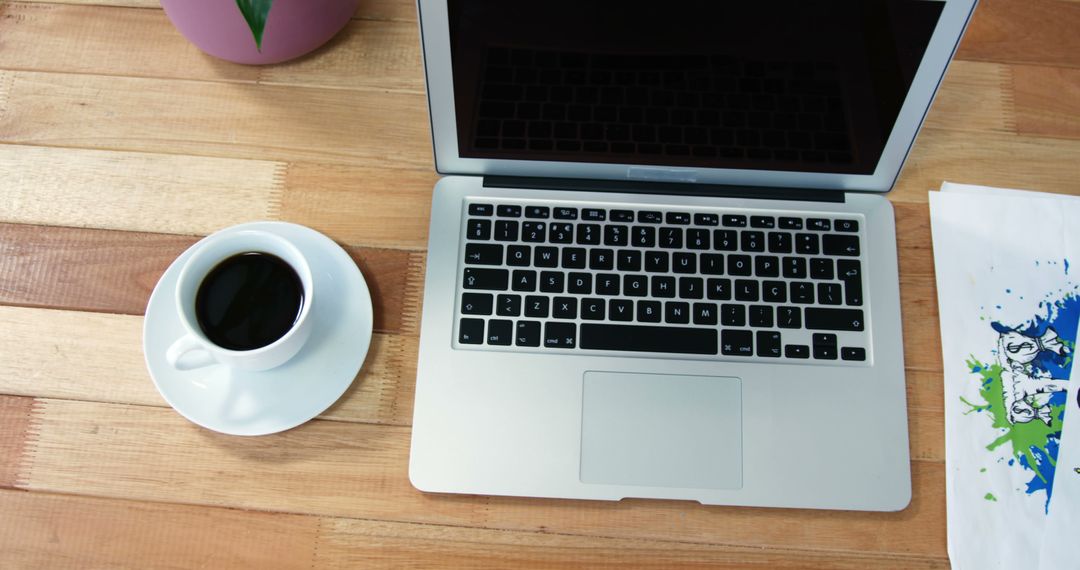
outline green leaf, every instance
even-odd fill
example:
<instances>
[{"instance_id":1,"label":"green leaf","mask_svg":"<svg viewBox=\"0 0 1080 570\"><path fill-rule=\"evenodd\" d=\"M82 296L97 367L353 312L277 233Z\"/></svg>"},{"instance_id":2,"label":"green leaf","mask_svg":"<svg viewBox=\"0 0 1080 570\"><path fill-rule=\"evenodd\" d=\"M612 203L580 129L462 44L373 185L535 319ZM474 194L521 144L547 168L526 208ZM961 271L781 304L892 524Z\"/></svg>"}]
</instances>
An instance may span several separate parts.
<instances>
[{"instance_id":1,"label":"green leaf","mask_svg":"<svg viewBox=\"0 0 1080 570\"><path fill-rule=\"evenodd\" d=\"M274 0L236 0L236 3L248 24L256 43L257 48L261 53L261 47L262 39L268 15Z\"/></svg>"}]
</instances>

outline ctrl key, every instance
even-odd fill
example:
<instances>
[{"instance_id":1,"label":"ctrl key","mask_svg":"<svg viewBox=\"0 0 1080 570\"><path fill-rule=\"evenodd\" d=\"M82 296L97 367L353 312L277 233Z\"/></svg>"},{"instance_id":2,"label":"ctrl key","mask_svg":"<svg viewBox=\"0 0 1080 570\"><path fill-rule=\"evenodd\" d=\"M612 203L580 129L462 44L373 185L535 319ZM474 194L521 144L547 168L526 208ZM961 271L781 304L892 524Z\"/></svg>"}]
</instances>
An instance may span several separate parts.
<instances>
[{"instance_id":1,"label":"ctrl key","mask_svg":"<svg viewBox=\"0 0 1080 570\"><path fill-rule=\"evenodd\" d=\"M576 348L576 324L570 323L549 322L544 325L544 347L551 348Z\"/></svg>"},{"instance_id":2,"label":"ctrl key","mask_svg":"<svg viewBox=\"0 0 1080 570\"><path fill-rule=\"evenodd\" d=\"M466 318L460 320L459 331L459 343L464 344L483 344L484 338L484 319L477 319Z\"/></svg>"}]
</instances>

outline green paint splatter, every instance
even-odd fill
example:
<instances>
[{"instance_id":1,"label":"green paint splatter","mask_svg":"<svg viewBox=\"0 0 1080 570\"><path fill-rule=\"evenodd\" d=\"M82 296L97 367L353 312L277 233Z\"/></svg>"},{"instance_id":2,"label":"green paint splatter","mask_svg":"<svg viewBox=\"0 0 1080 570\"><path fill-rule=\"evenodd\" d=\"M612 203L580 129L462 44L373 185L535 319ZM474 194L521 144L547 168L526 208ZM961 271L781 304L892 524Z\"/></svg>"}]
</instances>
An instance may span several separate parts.
<instances>
[{"instance_id":1,"label":"green paint splatter","mask_svg":"<svg viewBox=\"0 0 1080 570\"><path fill-rule=\"evenodd\" d=\"M1047 474L1043 470L1033 451L1039 451L1041 456L1054 465L1054 455L1047 449L1049 436L1055 436L1061 431L1057 425L1049 426L1040 421L1013 424L1009 422L1005 407L1001 374L1003 370L999 364L983 364L971 355L966 363L971 371L980 377L980 394L983 404L974 404L961 397L961 401L969 407L965 415L975 412L987 412L991 419L993 427L1001 430L1001 435L986 447L992 451L1005 444L1009 444L1012 456L1023 465L1030 467L1042 482L1048 482ZM1051 418L1061 418L1065 405L1055 404L1051 406Z\"/></svg>"},{"instance_id":2,"label":"green paint splatter","mask_svg":"<svg viewBox=\"0 0 1080 570\"><path fill-rule=\"evenodd\" d=\"M997 498L991 493L988 492L984 497L985 500L990 501L997 502Z\"/></svg>"},{"instance_id":3,"label":"green paint splatter","mask_svg":"<svg viewBox=\"0 0 1080 570\"><path fill-rule=\"evenodd\" d=\"M985 473L987 471L987 467L986 469L985 467L980 469L980 473Z\"/></svg>"}]
</instances>

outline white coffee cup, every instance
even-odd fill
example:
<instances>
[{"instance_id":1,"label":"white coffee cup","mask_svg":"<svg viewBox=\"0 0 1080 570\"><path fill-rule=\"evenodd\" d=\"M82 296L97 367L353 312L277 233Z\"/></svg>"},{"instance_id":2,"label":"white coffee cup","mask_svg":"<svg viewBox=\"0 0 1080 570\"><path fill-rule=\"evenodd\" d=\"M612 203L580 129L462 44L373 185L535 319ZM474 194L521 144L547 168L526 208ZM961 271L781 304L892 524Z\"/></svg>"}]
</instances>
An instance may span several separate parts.
<instances>
[{"instance_id":1,"label":"white coffee cup","mask_svg":"<svg viewBox=\"0 0 1080 570\"><path fill-rule=\"evenodd\" d=\"M166 352L166 361L178 370L189 370L215 364L219 364L242 370L256 371L270 369L284 364L299 352L310 336L313 325L311 315L315 300L311 269L303 253L289 241L279 236L260 230L243 230L213 234L192 246L192 253L179 273L175 296L176 307L186 334L174 342ZM303 305L291 329L280 338L268 345L250 350L233 350L222 347L209 340L199 326L196 314L196 299L200 286L211 271L221 262L233 256L251 252L258 252L274 255L292 267L300 279L304 296Z\"/></svg>"}]
</instances>

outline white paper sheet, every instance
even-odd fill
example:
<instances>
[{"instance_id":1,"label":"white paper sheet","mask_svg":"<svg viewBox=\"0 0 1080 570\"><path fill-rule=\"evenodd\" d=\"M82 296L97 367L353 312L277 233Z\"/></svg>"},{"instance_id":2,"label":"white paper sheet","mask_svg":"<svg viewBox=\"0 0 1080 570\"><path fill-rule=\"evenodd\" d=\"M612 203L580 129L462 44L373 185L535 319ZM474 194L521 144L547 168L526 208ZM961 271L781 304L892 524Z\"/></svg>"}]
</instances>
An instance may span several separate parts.
<instances>
[{"instance_id":1,"label":"white paper sheet","mask_svg":"<svg viewBox=\"0 0 1080 570\"><path fill-rule=\"evenodd\" d=\"M957 569L1037 567L1047 526L1047 516L1063 422L1067 388L1080 313L1080 280L1068 263L1078 259L1080 231L1072 228L1080 218L1080 202L1045 195L1017 194L989 189L952 186L930 196L945 375L946 479L950 560Z\"/></svg>"}]
</instances>

